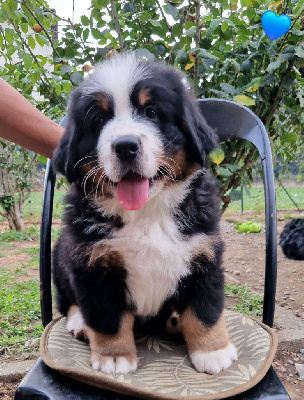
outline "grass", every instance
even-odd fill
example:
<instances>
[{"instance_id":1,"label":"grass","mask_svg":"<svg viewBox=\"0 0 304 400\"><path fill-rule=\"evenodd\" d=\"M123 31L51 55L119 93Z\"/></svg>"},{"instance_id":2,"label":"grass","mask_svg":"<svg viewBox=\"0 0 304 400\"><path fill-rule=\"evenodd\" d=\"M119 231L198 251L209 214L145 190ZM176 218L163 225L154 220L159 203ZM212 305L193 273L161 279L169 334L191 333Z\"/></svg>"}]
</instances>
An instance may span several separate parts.
<instances>
[{"instance_id":1,"label":"grass","mask_svg":"<svg viewBox=\"0 0 304 400\"><path fill-rule=\"evenodd\" d=\"M28 218L39 219L41 218L42 200L43 192L32 192L27 200L24 205L23 214L23 218L28 219ZM63 190L61 191L55 191L54 194L53 218L60 218L63 210L62 201L64 196L67 192Z\"/></svg>"},{"instance_id":2,"label":"grass","mask_svg":"<svg viewBox=\"0 0 304 400\"><path fill-rule=\"evenodd\" d=\"M249 191L250 191L250 195L247 194L245 189L243 192L243 202L245 211L249 210L257 212L261 211L265 209L264 198L264 191L262 187L251 187ZM296 208L292 202L282 188L278 187L276 190L276 202L278 210L296 210ZM290 195L297 204L300 209L304 209L304 187L297 186L293 187L288 187L287 190ZM241 200L237 200L239 201L234 201L229 204L228 210L237 211L241 211Z\"/></svg>"},{"instance_id":3,"label":"grass","mask_svg":"<svg viewBox=\"0 0 304 400\"><path fill-rule=\"evenodd\" d=\"M6 271L0 268L0 355L3 357L18 352L31 352L32 348L25 348L25 341L32 339L39 338L43 330L40 318L39 287L39 283L38 279L28 280L21 282L16 282L16 277L15 273Z\"/></svg>"},{"instance_id":4,"label":"grass","mask_svg":"<svg viewBox=\"0 0 304 400\"><path fill-rule=\"evenodd\" d=\"M236 302L235 306L231 306L230 309L249 315L254 316L262 316L262 309L263 299L259 295L250 293L247 283L243 286L239 286L227 284L225 284L225 294L227 297L231 297L235 298Z\"/></svg>"}]
</instances>

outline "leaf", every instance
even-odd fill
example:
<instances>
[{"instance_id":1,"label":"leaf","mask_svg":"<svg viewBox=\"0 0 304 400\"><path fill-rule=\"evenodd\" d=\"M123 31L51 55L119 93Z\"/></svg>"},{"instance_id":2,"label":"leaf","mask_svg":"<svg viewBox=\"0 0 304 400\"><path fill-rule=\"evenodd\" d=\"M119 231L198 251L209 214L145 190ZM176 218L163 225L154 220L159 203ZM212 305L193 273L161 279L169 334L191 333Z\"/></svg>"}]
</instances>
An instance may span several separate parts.
<instances>
[{"instance_id":1,"label":"leaf","mask_svg":"<svg viewBox=\"0 0 304 400\"><path fill-rule=\"evenodd\" d=\"M228 170L228 169L221 167L216 167L216 171L220 176L225 177L230 177L232 175L231 171Z\"/></svg>"},{"instance_id":2,"label":"leaf","mask_svg":"<svg viewBox=\"0 0 304 400\"><path fill-rule=\"evenodd\" d=\"M148 23L149 21L151 25L155 27L160 27L161 26L160 22L156 20L148 19Z\"/></svg>"},{"instance_id":3,"label":"leaf","mask_svg":"<svg viewBox=\"0 0 304 400\"><path fill-rule=\"evenodd\" d=\"M244 90L245 91L249 92L253 92L257 91L263 79L262 77L255 77L257 78L253 78Z\"/></svg>"},{"instance_id":4,"label":"leaf","mask_svg":"<svg viewBox=\"0 0 304 400\"><path fill-rule=\"evenodd\" d=\"M92 28L91 31L91 33L94 39L99 40L97 39L101 39L103 38L103 34L102 33L99 29L95 28Z\"/></svg>"},{"instance_id":5,"label":"leaf","mask_svg":"<svg viewBox=\"0 0 304 400\"><path fill-rule=\"evenodd\" d=\"M263 79L260 85L260 87L265 87L271 85L275 80L275 76L273 75L266 75Z\"/></svg>"},{"instance_id":6,"label":"leaf","mask_svg":"<svg viewBox=\"0 0 304 400\"><path fill-rule=\"evenodd\" d=\"M73 72L70 77L71 81L75 84L78 85L83 81L83 77L82 77L81 73L77 72Z\"/></svg>"},{"instance_id":7,"label":"leaf","mask_svg":"<svg viewBox=\"0 0 304 400\"><path fill-rule=\"evenodd\" d=\"M60 68L60 69L63 74L73 71L74 68L73 67L68 65L69 64L63 64Z\"/></svg>"},{"instance_id":8,"label":"leaf","mask_svg":"<svg viewBox=\"0 0 304 400\"><path fill-rule=\"evenodd\" d=\"M222 160L223 161L225 157L224 151L223 153L222 149L218 148L211 152L209 158L210 156L211 161L217 165L221 164Z\"/></svg>"},{"instance_id":9,"label":"leaf","mask_svg":"<svg viewBox=\"0 0 304 400\"><path fill-rule=\"evenodd\" d=\"M194 63L188 63L187 65L186 63L185 70L186 71L190 69L194 66Z\"/></svg>"},{"instance_id":10,"label":"leaf","mask_svg":"<svg viewBox=\"0 0 304 400\"><path fill-rule=\"evenodd\" d=\"M36 45L36 43L35 39L31 36L28 37L28 42L29 46L33 49L35 49Z\"/></svg>"},{"instance_id":11,"label":"leaf","mask_svg":"<svg viewBox=\"0 0 304 400\"><path fill-rule=\"evenodd\" d=\"M89 36L89 29L88 28L84 30L83 33L83 41L86 42Z\"/></svg>"},{"instance_id":12,"label":"leaf","mask_svg":"<svg viewBox=\"0 0 304 400\"><path fill-rule=\"evenodd\" d=\"M30 54L24 53L23 56L24 68L27 70L29 70L31 67L33 63L33 60L31 55Z\"/></svg>"},{"instance_id":13,"label":"leaf","mask_svg":"<svg viewBox=\"0 0 304 400\"><path fill-rule=\"evenodd\" d=\"M285 134L281 136L281 140L284 142L289 143L291 144L296 142L297 140L297 135L296 135L292 133L285 133Z\"/></svg>"},{"instance_id":14,"label":"leaf","mask_svg":"<svg viewBox=\"0 0 304 400\"><path fill-rule=\"evenodd\" d=\"M298 45L300 46L296 46L295 53L298 57L303 58L304 58L304 49L303 45Z\"/></svg>"},{"instance_id":15,"label":"leaf","mask_svg":"<svg viewBox=\"0 0 304 400\"><path fill-rule=\"evenodd\" d=\"M186 30L185 34L187 35L185 36L193 37L196 31L196 27L194 26L190 27L190 28Z\"/></svg>"},{"instance_id":16,"label":"leaf","mask_svg":"<svg viewBox=\"0 0 304 400\"><path fill-rule=\"evenodd\" d=\"M227 30L229 26L229 25L227 21L223 21L222 26L221 24L221 29L224 34Z\"/></svg>"},{"instance_id":17,"label":"leaf","mask_svg":"<svg viewBox=\"0 0 304 400\"><path fill-rule=\"evenodd\" d=\"M229 194L231 201L238 201L242 199L242 192L241 190L233 189Z\"/></svg>"},{"instance_id":18,"label":"leaf","mask_svg":"<svg viewBox=\"0 0 304 400\"><path fill-rule=\"evenodd\" d=\"M289 45L287 45L282 51L279 55L279 58L283 61L287 61L293 58L295 51L295 46Z\"/></svg>"},{"instance_id":19,"label":"leaf","mask_svg":"<svg viewBox=\"0 0 304 400\"><path fill-rule=\"evenodd\" d=\"M175 20L179 13L179 10L171 4L169 2L166 6L166 12L172 16Z\"/></svg>"},{"instance_id":20,"label":"leaf","mask_svg":"<svg viewBox=\"0 0 304 400\"><path fill-rule=\"evenodd\" d=\"M240 69L241 72L247 72L251 71L254 65L254 62L252 60L248 59L246 60L241 64Z\"/></svg>"},{"instance_id":21,"label":"leaf","mask_svg":"<svg viewBox=\"0 0 304 400\"><path fill-rule=\"evenodd\" d=\"M233 100L238 103L245 106L251 106L255 105L255 100L245 95L237 95L233 97Z\"/></svg>"},{"instance_id":22,"label":"leaf","mask_svg":"<svg viewBox=\"0 0 304 400\"><path fill-rule=\"evenodd\" d=\"M208 52L204 49L200 49L200 56L203 58L215 60L218 60L218 57L217 57L212 54Z\"/></svg>"},{"instance_id":23,"label":"leaf","mask_svg":"<svg viewBox=\"0 0 304 400\"><path fill-rule=\"evenodd\" d=\"M90 22L89 18L85 15L83 15L80 17L82 25L87 26L89 26Z\"/></svg>"},{"instance_id":24,"label":"leaf","mask_svg":"<svg viewBox=\"0 0 304 400\"><path fill-rule=\"evenodd\" d=\"M210 24L210 28L212 31L216 30L216 29L220 24L222 20L223 19L214 19Z\"/></svg>"},{"instance_id":25,"label":"leaf","mask_svg":"<svg viewBox=\"0 0 304 400\"><path fill-rule=\"evenodd\" d=\"M132 2L128 2L130 3L126 3L123 7L123 11L126 13L130 12L134 13L136 12L136 8L134 3Z\"/></svg>"},{"instance_id":26,"label":"leaf","mask_svg":"<svg viewBox=\"0 0 304 400\"><path fill-rule=\"evenodd\" d=\"M226 93L233 94L235 94L236 90L235 89L231 84L227 83L221 83L220 86L222 90Z\"/></svg>"},{"instance_id":27,"label":"leaf","mask_svg":"<svg viewBox=\"0 0 304 400\"><path fill-rule=\"evenodd\" d=\"M38 161L43 164L46 164L47 162L47 158L45 156L39 155L38 157Z\"/></svg>"},{"instance_id":28,"label":"leaf","mask_svg":"<svg viewBox=\"0 0 304 400\"><path fill-rule=\"evenodd\" d=\"M62 90L61 84L59 84L55 86L55 93L59 96L61 94L61 90Z\"/></svg>"},{"instance_id":29,"label":"leaf","mask_svg":"<svg viewBox=\"0 0 304 400\"><path fill-rule=\"evenodd\" d=\"M21 23L20 25L21 31L22 29L22 32L26 34L28 31L28 24L26 23Z\"/></svg>"},{"instance_id":30,"label":"leaf","mask_svg":"<svg viewBox=\"0 0 304 400\"><path fill-rule=\"evenodd\" d=\"M135 51L137 55L144 57L149 60L154 60L154 56L150 51L145 48L138 48L140 49L136 49Z\"/></svg>"},{"instance_id":31,"label":"leaf","mask_svg":"<svg viewBox=\"0 0 304 400\"><path fill-rule=\"evenodd\" d=\"M281 66L281 62L279 61L275 61L273 62L272 62L268 65L267 70L267 72L271 73Z\"/></svg>"}]
</instances>

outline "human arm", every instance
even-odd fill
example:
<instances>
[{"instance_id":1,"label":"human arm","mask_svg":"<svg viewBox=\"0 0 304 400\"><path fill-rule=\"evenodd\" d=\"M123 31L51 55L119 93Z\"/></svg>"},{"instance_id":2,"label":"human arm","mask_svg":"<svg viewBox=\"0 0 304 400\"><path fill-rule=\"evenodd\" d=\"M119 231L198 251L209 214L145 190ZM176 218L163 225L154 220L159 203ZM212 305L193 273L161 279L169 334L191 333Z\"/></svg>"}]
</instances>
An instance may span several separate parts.
<instances>
[{"instance_id":1,"label":"human arm","mask_svg":"<svg viewBox=\"0 0 304 400\"><path fill-rule=\"evenodd\" d=\"M61 137L64 129L56 123L45 116L38 110L20 94L8 84L0 78L0 137L8 140L39 154L52 158L53 152Z\"/></svg>"}]
</instances>

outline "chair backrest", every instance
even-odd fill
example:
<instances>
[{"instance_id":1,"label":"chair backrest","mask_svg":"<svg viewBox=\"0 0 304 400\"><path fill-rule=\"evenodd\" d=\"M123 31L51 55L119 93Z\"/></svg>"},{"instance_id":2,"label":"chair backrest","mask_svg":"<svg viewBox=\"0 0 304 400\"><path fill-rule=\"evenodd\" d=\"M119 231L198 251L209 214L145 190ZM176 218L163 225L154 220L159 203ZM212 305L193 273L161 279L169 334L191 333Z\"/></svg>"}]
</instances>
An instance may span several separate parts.
<instances>
[{"instance_id":1,"label":"chair backrest","mask_svg":"<svg viewBox=\"0 0 304 400\"><path fill-rule=\"evenodd\" d=\"M276 209L275 202L275 191L271 151L268 136L263 124L255 114L245 107L231 101L219 99L204 99L199 101L199 105L202 113L210 126L216 129L218 135L221 141L232 139L244 139L250 141L257 147L262 161L265 198L266 249L265 276L263 314L263 322L272 327L274 317L277 265ZM41 224L40 243L40 286L42 322L45 327L52 319L51 271L51 230L54 188L56 178L53 170L51 160L48 160L46 169L45 178ZM61 124L64 125L64 119Z\"/></svg>"}]
</instances>

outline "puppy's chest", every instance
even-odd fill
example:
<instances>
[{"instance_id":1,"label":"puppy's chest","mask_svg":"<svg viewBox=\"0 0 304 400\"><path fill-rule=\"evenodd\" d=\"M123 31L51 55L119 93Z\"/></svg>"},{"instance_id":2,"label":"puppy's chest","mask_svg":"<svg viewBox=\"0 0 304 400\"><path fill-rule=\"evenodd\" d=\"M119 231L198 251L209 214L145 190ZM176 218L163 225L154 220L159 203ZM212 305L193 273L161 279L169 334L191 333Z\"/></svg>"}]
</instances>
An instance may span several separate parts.
<instances>
[{"instance_id":1,"label":"puppy's chest","mask_svg":"<svg viewBox=\"0 0 304 400\"><path fill-rule=\"evenodd\" d=\"M138 315L146 316L151 315L155 315L159 310L162 304L169 296L173 294L180 278L190 273L188 267L191 256L191 247L183 238L172 216L160 216L153 219L141 219L132 221L128 223L120 230L115 235L108 243L112 250L118 252L121 256L124 262L124 266L127 271L127 286L130 294L131 300L136 306Z\"/></svg>"}]
</instances>

